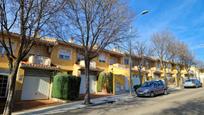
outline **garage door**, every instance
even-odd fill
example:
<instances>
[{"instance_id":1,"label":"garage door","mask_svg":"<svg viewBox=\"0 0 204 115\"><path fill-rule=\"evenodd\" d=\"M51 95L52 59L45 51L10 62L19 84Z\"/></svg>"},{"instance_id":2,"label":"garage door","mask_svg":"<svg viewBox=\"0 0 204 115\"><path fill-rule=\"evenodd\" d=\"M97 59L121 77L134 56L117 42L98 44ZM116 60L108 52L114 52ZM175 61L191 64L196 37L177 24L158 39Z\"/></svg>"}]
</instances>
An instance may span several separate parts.
<instances>
[{"instance_id":1,"label":"garage door","mask_svg":"<svg viewBox=\"0 0 204 115\"><path fill-rule=\"evenodd\" d=\"M96 84L97 80L96 82L96 76L92 75L88 76L90 77L90 84L89 85L90 89L90 93L96 93L97 92L96 89ZM80 88L80 94L84 94L86 91L86 79L85 75L81 75L81 79Z\"/></svg>"},{"instance_id":2,"label":"garage door","mask_svg":"<svg viewBox=\"0 0 204 115\"><path fill-rule=\"evenodd\" d=\"M24 100L30 100L43 99L47 99L49 98L50 90L50 79L49 77L45 77L25 76L23 86L22 95L21 99Z\"/></svg>"}]
</instances>

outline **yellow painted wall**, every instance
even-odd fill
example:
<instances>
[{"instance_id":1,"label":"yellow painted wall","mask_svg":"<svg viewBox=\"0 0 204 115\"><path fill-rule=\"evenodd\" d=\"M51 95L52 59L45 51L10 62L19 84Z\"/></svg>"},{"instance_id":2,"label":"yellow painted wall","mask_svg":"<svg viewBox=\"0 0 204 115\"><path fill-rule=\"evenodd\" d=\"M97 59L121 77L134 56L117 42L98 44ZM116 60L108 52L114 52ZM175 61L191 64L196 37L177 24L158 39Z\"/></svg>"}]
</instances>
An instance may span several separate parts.
<instances>
[{"instance_id":1,"label":"yellow painted wall","mask_svg":"<svg viewBox=\"0 0 204 115\"><path fill-rule=\"evenodd\" d=\"M50 57L50 55L48 51L48 47L44 45L34 45L30 51L27 56L31 55L31 54L43 56L48 57Z\"/></svg>"},{"instance_id":2,"label":"yellow painted wall","mask_svg":"<svg viewBox=\"0 0 204 115\"><path fill-rule=\"evenodd\" d=\"M75 63L77 59L76 60L77 56L76 49L74 49L68 46L64 46L60 45L61 46L57 45L59 46L54 46L52 50L51 56L51 60L54 65L64 66L64 69L67 70L73 70L73 66ZM71 50L71 59L69 60L65 60L61 59L57 56L60 56L58 55L60 50L64 49L62 50L69 50L67 49Z\"/></svg>"},{"instance_id":3,"label":"yellow painted wall","mask_svg":"<svg viewBox=\"0 0 204 115\"><path fill-rule=\"evenodd\" d=\"M9 68L8 63L9 63L7 57L6 58L6 54L4 51L4 54L0 54L0 68L7 69ZM12 47L15 57L17 54L17 53L19 46L19 40L17 40L17 37L16 39L12 39L12 41L11 41L13 45Z\"/></svg>"}]
</instances>

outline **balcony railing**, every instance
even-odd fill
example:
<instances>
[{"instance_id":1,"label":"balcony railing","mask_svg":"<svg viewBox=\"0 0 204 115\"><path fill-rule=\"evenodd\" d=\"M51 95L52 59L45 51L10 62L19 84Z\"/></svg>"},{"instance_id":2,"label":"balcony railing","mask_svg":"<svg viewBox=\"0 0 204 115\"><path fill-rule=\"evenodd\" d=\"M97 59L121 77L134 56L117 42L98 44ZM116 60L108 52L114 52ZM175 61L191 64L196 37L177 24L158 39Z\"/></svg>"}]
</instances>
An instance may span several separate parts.
<instances>
[{"instance_id":1,"label":"balcony railing","mask_svg":"<svg viewBox=\"0 0 204 115\"><path fill-rule=\"evenodd\" d=\"M138 69L139 71L138 66L134 66L133 69L133 70L137 70L138 72ZM143 71L146 71L146 68L144 67L143 66L141 70Z\"/></svg>"},{"instance_id":2,"label":"balcony railing","mask_svg":"<svg viewBox=\"0 0 204 115\"><path fill-rule=\"evenodd\" d=\"M121 64L117 63L115 64L114 64L111 66L118 68L124 69L128 69L129 67L126 65Z\"/></svg>"},{"instance_id":3,"label":"balcony railing","mask_svg":"<svg viewBox=\"0 0 204 115\"><path fill-rule=\"evenodd\" d=\"M29 57L28 62L32 64L40 64L50 66L51 64L51 59L47 57L41 56L33 55Z\"/></svg>"},{"instance_id":4,"label":"balcony railing","mask_svg":"<svg viewBox=\"0 0 204 115\"><path fill-rule=\"evenodd\" d=\"M96 62L92 61L90 63L90 68L96 68ZM83 60L82 59L79 63L80 66L85 67L85 61Z\"/></svg>"}]
</instances>

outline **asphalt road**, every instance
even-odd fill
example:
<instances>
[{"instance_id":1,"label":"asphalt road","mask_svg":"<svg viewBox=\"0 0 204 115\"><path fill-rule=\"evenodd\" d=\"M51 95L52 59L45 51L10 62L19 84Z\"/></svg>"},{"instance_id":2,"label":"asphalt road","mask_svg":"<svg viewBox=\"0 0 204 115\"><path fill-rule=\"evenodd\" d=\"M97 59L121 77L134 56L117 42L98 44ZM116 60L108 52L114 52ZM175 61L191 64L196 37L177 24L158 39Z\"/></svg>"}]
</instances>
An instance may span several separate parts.
<instances>
[{"instance_id":1,"label":"asphalt road","mask_svg":"<svg viewBox=\"0 0 204 115\"><path fill-rule=\"evenodd\" d=\"M152 98L142 98L136 97L132 99L122 100L124 101L118 101L115 103L96 106L92 106L81 109L73 110L58 114L59 115L87 115L204 115L204 88L200 88L196 89L190 88L192 89L184 89L180 91L173 92L167 95L159 96Z\"/></svg>"}]
</instances>

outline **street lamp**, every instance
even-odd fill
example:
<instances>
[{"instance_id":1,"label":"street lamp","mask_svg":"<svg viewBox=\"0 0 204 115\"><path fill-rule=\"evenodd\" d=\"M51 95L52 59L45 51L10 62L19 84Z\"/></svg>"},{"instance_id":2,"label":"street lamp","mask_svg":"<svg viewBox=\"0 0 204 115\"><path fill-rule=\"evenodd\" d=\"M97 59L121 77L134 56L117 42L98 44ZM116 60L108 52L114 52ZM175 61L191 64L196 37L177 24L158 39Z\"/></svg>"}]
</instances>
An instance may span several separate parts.
<instances>
[{"instance_id":1,"label":"street lamp","mask_svg":"<svg viewBox=\"0 0 204 115\"><path fill-rule=\"evenodd\" d=\"M130 87L130 91L129 92L131 96L132 94L132 46L130 38L129 41L129 73L130 77L129 75L130 79L129 77L130 81L129 79L130 83L129 81ZM150 12L147 10L143 10L140 14L140 15L144 15ZM130 28L130 35L132 32L132 25Z\"/></svg>"},{"instance_id":2,"label":"street lamp","mask_svg":"<svg viewBox=\"0 0 204 115\"><path fill-rule=\"evenodd\" d=\"M140 15L144 15L150 12L148 11L150 10L143 10L140 14Z\"/></svg>"}]
</instances>

